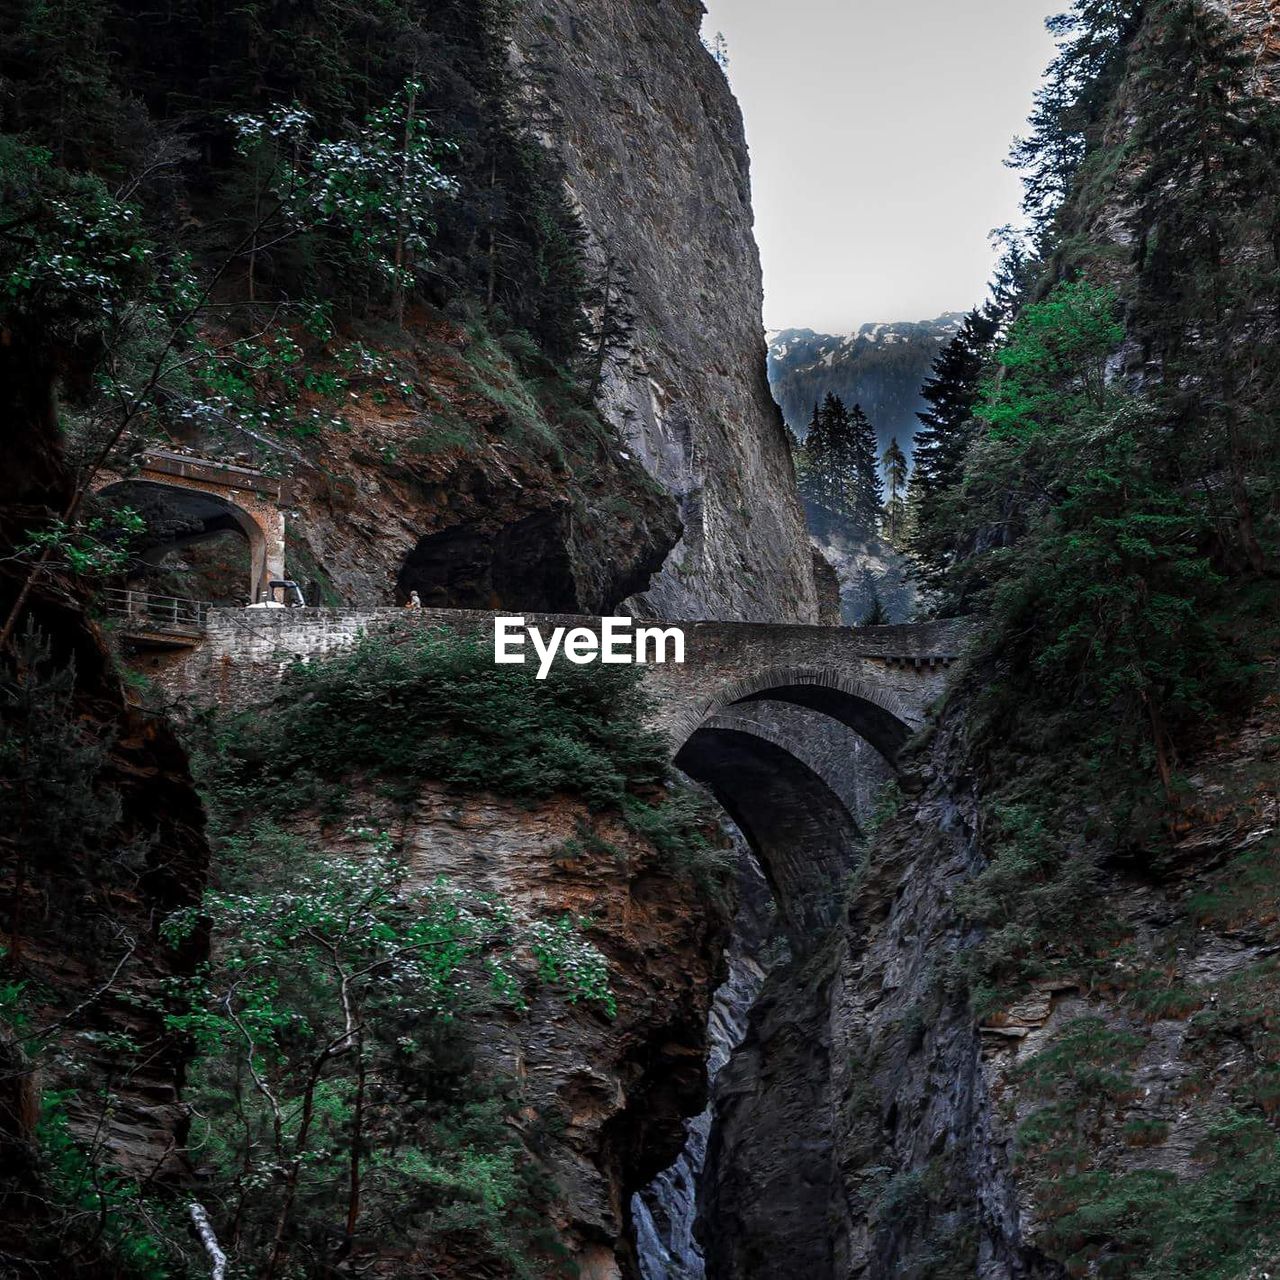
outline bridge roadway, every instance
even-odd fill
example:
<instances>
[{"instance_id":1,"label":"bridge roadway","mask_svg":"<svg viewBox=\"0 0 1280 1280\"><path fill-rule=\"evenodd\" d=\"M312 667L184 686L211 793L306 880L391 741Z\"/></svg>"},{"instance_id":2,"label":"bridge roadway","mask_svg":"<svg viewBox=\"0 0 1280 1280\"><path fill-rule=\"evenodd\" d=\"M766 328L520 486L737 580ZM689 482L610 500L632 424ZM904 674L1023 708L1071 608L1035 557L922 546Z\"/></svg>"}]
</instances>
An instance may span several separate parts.
<instances>
[{"instance_id":1,"label":"bridge roadway","mask_svg":"<svg viewBox=\"0 0 1280 1280\"><path fill-rule=\"evenodd\" d=\"M669 740L674 764L711 791L744 833L762 863L795 946L802 947L830 924L838 897L831 889L856 867L861 851L860 825L874 781L892 777L897 753L944 689L948 667L961 655L965 625L954 621L858 628L740 623L637 620L638 625L682 628L685 638L685 662L646 665L642 679L654 702L653 722ZM202 642L182 655L153 656L154 674L170 692L198 704L246 707L270 703L287 668L350 648L365 634L398 634L424 627L449 627L492 641L494 613L432 609L211 609ZM554 627L585 627L599 635L601 618L526 613L525 621L547 636Z\"/></svg>"}]
</instances>

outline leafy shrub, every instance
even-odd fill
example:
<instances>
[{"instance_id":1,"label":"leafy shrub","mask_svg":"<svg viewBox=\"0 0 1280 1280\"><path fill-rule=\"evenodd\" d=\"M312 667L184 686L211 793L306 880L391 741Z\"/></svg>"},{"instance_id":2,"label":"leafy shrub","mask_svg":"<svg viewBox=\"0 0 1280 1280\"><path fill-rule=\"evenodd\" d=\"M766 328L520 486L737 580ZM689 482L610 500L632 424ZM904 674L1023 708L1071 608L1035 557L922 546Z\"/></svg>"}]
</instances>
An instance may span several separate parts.
<instances>
[{"instance_id":1,"label":"leafy shrub","mask_svg":"<svg viewBox=\"0 0 1280 1280\"><path fill-rule=\"evenodd\" d=\"M393 780L400 787L431 778L469 790L490 790L519 800L536 801L560 792L581 796L593 807L620 806L632 787L655 786L666 776L666 746L660 735L644 726L645 704L635 668L557 664L546 680L538 681L527 667L495 667L490 650L478 640L443 631L427 631L400 638L366 638L348 653L324 662L295 667L285 681L283 699L272 716L233 719L223 735L225 781L264 797L282 787L312 791L358 774Z\"/></svg>"}]
</instances>

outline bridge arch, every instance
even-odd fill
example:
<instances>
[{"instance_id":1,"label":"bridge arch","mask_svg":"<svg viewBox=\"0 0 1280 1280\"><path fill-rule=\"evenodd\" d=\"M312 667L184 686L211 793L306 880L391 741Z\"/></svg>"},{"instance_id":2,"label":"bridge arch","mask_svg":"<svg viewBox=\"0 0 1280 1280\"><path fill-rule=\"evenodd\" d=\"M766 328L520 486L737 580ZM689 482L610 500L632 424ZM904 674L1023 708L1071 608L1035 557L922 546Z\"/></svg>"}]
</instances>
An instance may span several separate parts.
<instances>
[{"instance_id":1,"label":"bridge arch","mask_svg":"<svg viewBox=\"0 0 1280 1280\"><path fill-rule=\"evenodd\" d=\"M138 474L130 477L106 477L96 490L100 495L145 506L158 526L150 545L143 550L143 561L156 561L170 550L209 540L231 530L248 544L250 568L245 592L250 602L257 600L270 580L284 578L285 517L281 482L253 468L155 449L144 455Z\"/></svg>"},{"instance_id":2,"label":"bridge arch","mask_svg":"<svg viewBox=\"0 0 1280 1280\"><path fill-rule=\"evenodd\" d=\"M812 666L774 666L724 681L712 695L683 708L672 719L675 765L689 777L706 787L746 836L764 871L795 951L804 952L835 922L841 882L856 868L861 855L861 816L847 771L855 767L849 732L870 745L889 771L921 715L898 696L860 673ZM814 750L811 740L815 724L826 724L835 748Z\"/></svg>"},{"instance_id":3,"label":"bridge arch","mask_svg":"<svg viewBox=\"0 0 1280 1280\"><path fill-rule=\"evenodd\" d=\"M921 720L920 712L892 691L870 678L852 672L814 666L773 666L724 682L712 695L679 709L672 717L673 739L678 749L707 719L737 703L765 700L788 703L808 708L842 723L870 743L891 764L904 743Z\"/></svg>"},{"instance_id":4,"label":"bridge arch","mask_svg":"<svg viewBox=\"0 0 1280 1280\"><path fill-rule=\"evenodd\" d=\"M760 734L736 728L709 726L695 730L676 756L676 765L688 776L708 789L745 837L763 869L794 950L804 952L835 923L837 896L833 891L857 864L860 834L855 817L817 772L784 747Z\"/></svg>"}]
</instances>

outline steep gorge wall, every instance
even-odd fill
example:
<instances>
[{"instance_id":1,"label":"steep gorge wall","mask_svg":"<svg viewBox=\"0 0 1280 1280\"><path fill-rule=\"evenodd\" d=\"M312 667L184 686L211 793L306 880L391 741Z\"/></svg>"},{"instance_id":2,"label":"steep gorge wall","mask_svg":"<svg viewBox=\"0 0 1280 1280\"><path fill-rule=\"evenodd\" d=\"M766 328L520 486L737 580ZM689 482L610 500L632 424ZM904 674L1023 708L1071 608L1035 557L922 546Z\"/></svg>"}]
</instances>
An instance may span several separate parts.
<instances>
[{"instance_id":1,"label":"steep gorge wall","mask_svg":"<svg viewBox=\"0 0 1280 1280\"><path fill-rule=\"evenodd\" d=\"M816 622L819 615L809 551L782 422L767 385L760 266L752 231L748 161L740 113L723 73L699 42L699 0L615 0L587 5L577 0L536 0L521 7L516 52L537 126L564 159L570 187L588 229L596 264L617 260L636 321L626 349L609 355L603 379L604 411L652 476L678 500L685 533L650 587L631 602L639 613L667 617Z\"/></svg>"},{"instance_id":2,"label":"steep gorge wall","mask_svg":"<svg viewBox=\"0 0 1280 1280\"><path fill-rule=\"evenodd\" d=\"M517 1083L522 1106L510 1122L554 1186L547 1226L583 1280L619 1280L636 1274L630 1226L630 1196L677 1157L684 1139L684 1118L705 1106L708 1023L712 994L722 978L729 920L692 882L615 814L594 812L579 800L564 796L533 805L486 793L465 794L428 782L408 805L390 804L372 787L353 788L363 815L393 833L397 854L406 861L410 884L430 884L442 877L509 904L518 920L572 918L590 921L590 936L606 956L618 1013L611 1018L586 1003L574 1004L547 987L534 994L526 1011L478 1017L467 1033L480 1070L494 1081ZM444 1275L470 1275L467 1261L430 1259ZM300 814L294 829L317 840L322 823ZM379 1275L405 1274L389 1261ZM416 1242L428 1259L432 1241Z\"/></svg>"},{"instance_id":3,"label":"steep gorge wall","mask_svg":"<svg viewBox=\"0 0 1280 1280\"><path fill-rule=\"evenodd\" d=\"M28 1274L60 1274L71 1253L89 1268L100 1251L99 1241L65 1216L49 1181L49 1136L60 1125L126 1175L164 1186L191 1176L181 1150L190 1119L180 1097L186 1050L163 1016L166 986L199 963L199 942L176 954L160 937L159 924L170 912L198 900L209 868L204 813L183 748L167 723L133 704L112 657L107 637L90 615L82 582L48 574L33 586L18 635L19 663L0 667L0 918L3 922L4 997L0 1005L0 1250L5 1264L30 1263ZM52 415L29 411L50 399L55 374L18 336L7 330L0 344L0 386L11 418L0 447L0 545L13 546L26 522L50 506L65 507L71 482ZM24 582L23 565L12 555L0 561L0 614L7 615Z\"/></svg>"},{"instance_id":4,"label":"steep gorge wall","mask_svg":"<svg viewBox=\"0 0 1280 1280\"><path fill-rule=\"evenodd\" d=\"M1274 1228L1276 1001L1279 932L1275 887L1280 851L1274 820L1280 698L1273 661L1258 702L1249 714L1185 762L1189 797L1177 840L1147 868L1105 858L1093 890L1099 922L1098 955L1086 966L1034 981L978 1017L972 1009L959 958L976 937L954 897L987 863L974 780L965 774L960 736L968 698L955 701L928 753L913 764L906 780L914 793L882 831L850 889L841 921L818 955L770 972L741 1047L716 1081L713 1127L698 1226L710 1280L764 1280L782 1257L797 1259L797 1273L821 1279L1016 1280L1090 1274L1101 1260L1118 1276L1265 1276L1280 1259Z\"/></svg>"},{"instance_id":5,"label":"steep gorge wall","mask_svg":"<svg viewBox=\"0 0 1280 1280\"><path fill-rule=\"evenodd\" d=\"M567 464L541 417L524 403L512 362L482 336L440 316L410 315L413 334L396 367L445 411L430 415L411 397L390 407L378 388L351 411L351 430L325 442L319 458L275 457L294 476L289 573L304 580L316 572L346 604L377 605L417 582L402 575L407 561L442 579L443 604L498 605L493 546L527 540L505 570L543 562L543 544L558 557L542 606L603 611L629 595L636 611L679 617L814 623L819 618L812 564L781 423L765 382L759 265L752 237L745 147L737 108L719 70L699 44L697 5L634 3L607 6L553 3L526 6L520 59L532 77L598 254L622 261L637 317L631 349L608 360L603 400L625 446L612 452L593 439ZM683 1118L703 1103L706 1017L723 953L723 926L651 849L611 829L618 849L586 866L556 855L588 817L567 803L532 814L482 798L465 804L426 789L404 840L427 876L449 871L479 885L497 879L522 908L599 912L602 946L613 962L622 1016L606 1029L582 1009L547 1017L534 1044L513 1029L493 1047L500 1068L529 1078L531 1091L567 1123L550 1161L566 1189L558 1234L592 1280L623 1274L631 1265L626 1225L628 1196L680 1151ZM160 1032L157 1008L147 1003L176 963L154 943L153 927L170 908L196 898L206 873L203 816L180 748L160 724L132 712L106 663L81 673L100 698L104 738L119 733L112 760L124 780L131 836L156 839L137 892L82 902L93 926L122 925L141 942L124 971L122 1009L101 1010L97 989L116 956L91 929L49 935L47 953L26 949L70 981L49 1013L136 1032L149 1048ZM182 1057L166 1043L147 1074L122 1085L106 1142L132 1172L151 1177L179 1146L187 1117L176 1100ZM637 593L677 536L667 494L678 502L685 534L648 591ZM63 629L97 659L104 657L91 627L79 615ZM480 438L474 450L442 439L434 415Z\"/></svg>"},{"instance_id":6,"label":"steep gorge wall","mask_svg":"<svg viewBox=\"0 0 1280 1280\"><path fill-rule=\"evenodd\" d=\"M717 1080L712 1138L698 1232L707 1253L709 1280L763 1280L782 1256L795 1260L796 1273L822 1280L916 1276L999 1279L1048 1274L1022 1240L1007 1130L999 1118L983 1063L981 1036L969 1013L965 993L948 980L948 967L967 937L949 898L977 866L974 796L949 778L947 764L955 740L948 731L915 778L917 793L879 834L868 863L854 876L839 924L818 953L770 973L741 1048Z\"/></svg>"},{"instance_id":7,"label":"steep gorge wall","mask_svg":"<svg viewBox=\"0 0 1280 1280\"><path fill-rule=\"evenodd\" d=\"M1051 972L975 1015L959 956L977 938L954 895L989 863L975 780L962 745L966 719L979 695L971 686L952 698L933 744L907 777L913 795L878 836L826 949L806 966L771 973L740 1051L717 1081L716 1120L700 1226L712 1280L753 1280L777 1274L778 1258L800 1258L796 1273L834 1280L887 1280L891 1277L1248 1276L1275 1274L1280 1248L1274 1227L1277 948L1275 778L1278 691L1274 652L1265 656L1254 704L1236 719L1208 725L1205 738L1179 762L1184 789L1169 841L1119 850L1099 828L1070 853L1097 868L1089 962ZM1063 255L1096 278L1125 282L1132 270L1125 144L1141 84L1137 71L1116 92L1107 144L1117 148L1115 166L1072 198ZM1258 90L1280 95L1280 15L1267 0L1224 0L1217 5L1243 32ZM1131 333L1121 364L1140 374L1140 335ZM1028 917L1008 926L1012 937L1040 926ZM1008 764L1014 776L1044 761L1025 758Z\"/></svg>"},{"instance_id":8,"label":"steep gorge wall","mask_svg":"<svg viewBox=\"0 0 1280 1280\"><path fill-rule=\"evenodd\" d=\"M817 622L822 610L785 432L767 383L760 262L752 231L748 161L740 113L724 75L699 41L700 3L678 0L658 5L639 0L535 0L519 7L512 58L528 124L559 157L584 228L590 274L609 277L632 323L605 355L596 401L607 425L584 426L580 411L537 405L538 390L476 316L464 322L423 307L410 310L405 338L391 354L397 377L413 388L400 404L375 382L342 406L349 429L324 434L303 448L266 449L260 459L291 472L288 572L326 586L325 603L364 606L394 603L416 588L428 606L632 613L692 619Z\"/></svg>"}]
</instances>

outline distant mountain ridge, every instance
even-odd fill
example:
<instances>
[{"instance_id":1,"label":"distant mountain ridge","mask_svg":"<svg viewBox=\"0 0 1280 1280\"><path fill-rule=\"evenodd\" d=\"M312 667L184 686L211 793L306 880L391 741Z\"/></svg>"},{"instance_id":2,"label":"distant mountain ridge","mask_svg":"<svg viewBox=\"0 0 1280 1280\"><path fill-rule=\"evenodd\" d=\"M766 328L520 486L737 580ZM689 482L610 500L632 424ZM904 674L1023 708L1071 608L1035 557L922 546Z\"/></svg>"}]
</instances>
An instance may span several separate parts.
<instances>
[{"instance_id":1,"label":"distant mountain ridge","mask_svg":"<svg viewBox=\"0 0 1280 1280\"><path fill-rule=\"evenodd\" d=\"M867 323L849 335L822 334L803 327L768 331L768 372L771 389L788 425L803 439L815 403L831 390L848 404L860 403L875 426L882 450L895 435L908 455L917 425L916 412L924 406L919 394L939 350L959 330L965 313L952 311L927 322Z\"/></svg>"}]
</instances>

